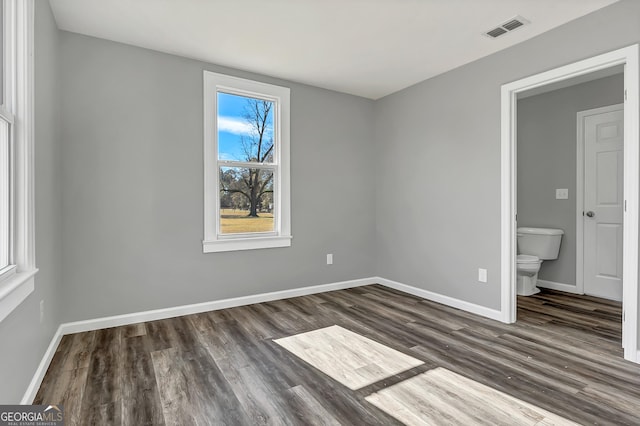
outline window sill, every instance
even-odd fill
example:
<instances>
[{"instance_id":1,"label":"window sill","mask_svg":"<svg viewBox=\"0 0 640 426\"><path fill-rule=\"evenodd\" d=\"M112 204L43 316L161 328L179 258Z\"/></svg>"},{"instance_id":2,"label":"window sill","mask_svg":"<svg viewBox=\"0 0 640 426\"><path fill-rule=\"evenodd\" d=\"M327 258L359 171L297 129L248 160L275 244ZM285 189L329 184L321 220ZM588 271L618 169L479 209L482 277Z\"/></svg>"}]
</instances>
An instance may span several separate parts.
<instances>
[{"instance_id":1,"label":"window sill","mask_svg":"<svg viewBox=\"0 0 640 426\"><path fill-rule=\"evenodd\" d=\"M203 253L217 252L234 251L284 247L290 247L292 236L271 236L269 237L263 237L236 239L231 239L207 241L203 241Z\"/></svg>"},{"instance_id":2,"label":"window sill","mask_svg":"<svg viewBox=\"0 0 640 426\"><path fill-rule=\"evenodd\" d=\"M34 290L34 278L39 269L34 269L29 271L17 273L3 281L0 281L0 321L4 320L7 316L23 302Z\"/></svg>"}]
</instances>

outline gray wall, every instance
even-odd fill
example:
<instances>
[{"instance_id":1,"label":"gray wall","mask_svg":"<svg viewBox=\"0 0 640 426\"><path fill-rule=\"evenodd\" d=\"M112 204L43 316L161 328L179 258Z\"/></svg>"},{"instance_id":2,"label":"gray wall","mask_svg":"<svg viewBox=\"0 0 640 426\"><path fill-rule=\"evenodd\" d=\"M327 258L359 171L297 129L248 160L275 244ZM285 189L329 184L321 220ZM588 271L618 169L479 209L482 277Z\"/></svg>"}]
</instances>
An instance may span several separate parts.
<instances>
[{"instance_id":1,"label":"gray wall","mask_svg":"<svg viewBox=\"0 0 640 426\"><path fill-rule=\"evenodd\" d=\"M576 116L577 112L623 102L624 80L622 73L613 76L523 99L518 101L517 170L518 226L528 226L558 228L565 230L558 260L543 262L539 275L539 279L571 285L576 285L576 170L577 154L576 149L577 129ZM569 188L569 200L555 200L555 188Z\"/></svg>"},{"instance_id":2,"label":"gray wall","mask_svg":"<svg viewBox=\"0 0 640 426\"><path fill-rule=\"evenodd\" d=\"M36 179L35 184L36 220L36 261L40 270L35 279L35 290L22 304L0 323L0 396L0 404L19 403L61 321L58 310L61 275L61 218L60 157L60 127L57 103L60 98L58 64L58 32L47 1L36 1L35 30L35 154ZM39 320L39 300L45 300L45 314L43 324Z\"/></svg>"},{"instance_id":3,"label":"gray wall","mask_svg":"<svg viewBox=\"0 0 640 426\"><path fill-rule=\"evenodd\" d=\"M61 32L62 113L63 117L63 219L64 322L289 289L372 276L375 258L374 230L375 212L373 102L361 98L223 68L165 54L70 33ZM292 247L286 248L202 254L203 236L203 68L291 87ZM326 266L326 253L334 253L334 265Z\"/></svg>"},{"instance_id":4,"label":"gray wall","mask_svg":"<svg viewBox=\"0 0 640 426\"><path fill-rule=\"evenodd\" d=\"M500 89L502 84L640 41L640 2L623 0L611 6L581 18L520 44L428 80L377 101L375 107L377 147L377 219L378 274L387 278L494 309L500 309ZM488 268L488 284L477 283L478 267Z\"/></svg>"}]
</instances>

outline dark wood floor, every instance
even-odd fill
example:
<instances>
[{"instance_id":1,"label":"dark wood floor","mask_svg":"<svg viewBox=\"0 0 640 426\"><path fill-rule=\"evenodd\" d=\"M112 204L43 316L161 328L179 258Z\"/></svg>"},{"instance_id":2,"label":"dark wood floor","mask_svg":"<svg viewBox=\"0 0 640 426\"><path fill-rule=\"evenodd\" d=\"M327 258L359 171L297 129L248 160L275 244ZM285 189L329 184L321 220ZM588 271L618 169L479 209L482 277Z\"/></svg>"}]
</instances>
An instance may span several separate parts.
<instances>
[{"instance_id":1,"label":"dark wood floor","mask_svg":"<svg viewBox=\"0 0 640 426\"><path fill-rule=\"evenodd\" d=\"M624 361L621 356L621 309L618 303L546 290L535 296L518 299L518 323L506 325L379 286L368 286L133 325L64 336L34 402L38 404L64 404L68 424L182 425L199 424L299 424L392 425L400 423L365 400L368 395L438 366L582 424L640 425L640 366ZM299 359L271 340L336 324L425 362L420 366L353 392Z\"/></svg>"}]
</instances>

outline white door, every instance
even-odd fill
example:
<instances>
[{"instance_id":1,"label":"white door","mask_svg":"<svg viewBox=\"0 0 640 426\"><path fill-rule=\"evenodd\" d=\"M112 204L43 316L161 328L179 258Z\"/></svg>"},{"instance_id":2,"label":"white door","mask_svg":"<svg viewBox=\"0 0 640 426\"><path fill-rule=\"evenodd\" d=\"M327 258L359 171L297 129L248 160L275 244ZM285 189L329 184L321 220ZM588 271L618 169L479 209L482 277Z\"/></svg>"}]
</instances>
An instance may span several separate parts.
<instances>
[{"instance_id":1,"label":"white door","mask_svg":"<svg viewBox=\"0 0 640 426\"><path fill-rule=\"evenodd\" d=\"M584 142L584 189L583 230L583 264L584 294L622 301L623 217L623 105L617 105L581 113Z\"/></svg>"}]
</instances>

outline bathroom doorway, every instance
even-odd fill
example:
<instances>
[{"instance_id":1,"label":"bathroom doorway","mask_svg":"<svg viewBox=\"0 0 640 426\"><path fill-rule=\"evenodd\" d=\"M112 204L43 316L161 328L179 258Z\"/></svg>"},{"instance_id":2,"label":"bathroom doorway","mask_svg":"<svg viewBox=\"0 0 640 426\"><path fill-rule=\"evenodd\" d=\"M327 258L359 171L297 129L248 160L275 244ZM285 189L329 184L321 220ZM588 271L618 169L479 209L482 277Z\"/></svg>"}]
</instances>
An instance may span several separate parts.
<instances>
[{"instance_id":1,"label":"bathroom doorway","mask_svg":"<svg viewBox=\"0 0 640 426\"><path fill-rule=\"evenodd\" d=\"M638 179L640 167L638 157L638 117L640 109L638 102L638 44L503 85L502 90L502 214L501 251L502 313L504 322L513 323L516 319L516 227L521 224L534 226L530 223L524 224L518 208L518 179L521 174L516 161L519 147L515 145L521 130L518 126L518 100L522 97L531 96L575 85L581 78L583 82L601 78L603 73L615 73L615 67L622 68L624 85L624 142L624 165L622 174L624 211L622 233L622 274L624 283L622 292L623 306L622 340L625 359L638 363ZM556 186L553 200L564 201L568 188ZM558 282L554 284L573 284L574 293L578 293L575 276L566 283ZM542 169L556 158L547 157L538 167ZM561 262L555 265L556 269L568 270ZM569 230L576 236L576 225L572 230L570 225L565 231ZM565 249L565 259L571 256L571 250ZM547 191L542 197L550 197ZM572 206L575 215L576 204ZM562 248L559 259L563 258ZM578 252L574 248L573 257ZM575 200L576 186L573 190Z\"/></svg>"},{"instance_id":2,"label":"bathroom doorway","mask_svg":"<svg viewBox=\"0 0 640 426\"><path fill-rule=\"evenodd\" d=\"M586 294L603 297L611 292L610 299L622 300L622 147L623 143L622 104L617 111L610 106L623 102L624 90L623 67L615 67L602 72L590 74L588 82L583 78L566 80L567 87L546 86L547 92L531 91L520 94L517 101L517 147L516 151L517 193L516 201L518 236L522 227L555 230L561 234L560 252L542 253L542 247L529 247L522 250L521 240L517 237L517 268L518 294L531 294L539 288L549 288L571 293ZM521 260L528 255L538 256L542 262L535 271ZM583 278L587 280L589 291L584 291ZM581 268L586 254L586 274ZM530 285L523 289L523 275ZM595 231L605 235L595 238ZM600 243L597 251L593 240ZM603 224L596 230L595 224ZM601 252L603 248L613 252ZM584 190L590 191L583 197Z\"/></svg>"}]
</instances>

